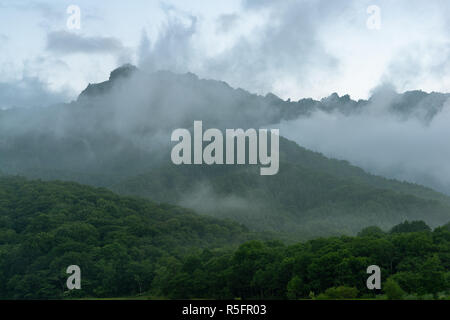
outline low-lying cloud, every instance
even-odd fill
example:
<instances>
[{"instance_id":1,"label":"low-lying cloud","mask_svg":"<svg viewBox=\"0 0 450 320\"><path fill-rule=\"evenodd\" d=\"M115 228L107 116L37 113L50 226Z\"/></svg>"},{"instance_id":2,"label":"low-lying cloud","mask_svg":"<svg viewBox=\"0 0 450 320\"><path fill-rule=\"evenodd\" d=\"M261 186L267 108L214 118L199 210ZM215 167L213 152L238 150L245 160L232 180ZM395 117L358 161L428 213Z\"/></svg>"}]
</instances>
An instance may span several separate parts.
<instances>
[{"instance_id":1,"label":"low-lying cloud","mask_svg":"<svg viewBox=\"0 0 450 320\"><path fill-rule=\"evenodd\" d=\"M295 141L306 148L320 152L330 157L344 159L373 173L389 177L426 185L450 194L450 126L450 99L445 103L441 111L436 114L430 121L424 121L418 116L406 117L399 117L392 113L389 108L390 98L370 103L362 112L345 115L338 111L331 112L315 111L308 117L303 117L290 121L284 121L279 124L281 134Z\"/></svg>"}]
</instances>

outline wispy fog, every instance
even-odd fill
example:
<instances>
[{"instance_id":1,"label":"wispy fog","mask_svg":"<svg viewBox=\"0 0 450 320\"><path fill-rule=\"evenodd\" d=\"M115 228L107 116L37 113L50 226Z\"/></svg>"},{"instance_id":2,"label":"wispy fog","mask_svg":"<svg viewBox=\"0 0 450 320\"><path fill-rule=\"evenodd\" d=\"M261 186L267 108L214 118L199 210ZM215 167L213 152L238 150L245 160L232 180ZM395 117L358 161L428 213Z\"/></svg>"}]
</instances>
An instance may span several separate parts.
<instances>
[{"instance_id":1,"label":"wispy fog","mask_svg":"<svg viewBox=\"0 0 450 320\"><path fill-rule=\"evenodd\" d=\"M345 114L337 110L329 112L317 110L307 117L301 117L295 120L281 122L280 127L281 134L296 141L301 145L313 150L321 152L330 157L348 160L352 163L376 174L426 185L450 194L450 98L443 105L442 110L436 113L431 119L427 119L427 112L433 108L431 101L419 107L415 110L410 110L411 114L407 116L393 112L392 108L393 100L387 91L369 103L362 111L349 114Z\"/></svg>"}]
</instances>

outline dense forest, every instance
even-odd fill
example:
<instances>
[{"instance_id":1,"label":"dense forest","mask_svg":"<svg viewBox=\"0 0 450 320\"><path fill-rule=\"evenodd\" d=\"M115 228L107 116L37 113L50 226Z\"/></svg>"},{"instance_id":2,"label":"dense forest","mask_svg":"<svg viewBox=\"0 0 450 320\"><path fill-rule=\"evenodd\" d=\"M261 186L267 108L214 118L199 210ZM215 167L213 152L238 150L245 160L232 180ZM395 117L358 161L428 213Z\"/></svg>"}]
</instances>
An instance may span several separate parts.
<instances>
[{"instance_id":1,"label":"dense forest","mask_svg":"<svg viewBox=\"0 0 450 320\"><path fill-rule=\"evenodd\" d=\"M450 299L450 225L437 228L433 231L421 221L399 223L387 233L376 227L364 228L356 237L343 237L321 238L287 246L277 241L262 242L252 241L245 243L233 252L213 252L207 249L200 254L188 256L180 262L171 274L166 274L165 281L159 282L158 287L162 295L174 298L191 298L204 297L221 299L225 298L262 299L353 299L357 298L370 299ZM381 290L369 291L366 286L367 273L366 268L374 263L381 268L382 282Z\"/></svg>"},{"instance_id":2,"label":"dense forest","mask_svg":"<svg viewBox=\"0 0 450 320\"><path fill-rule=\"evenodd\" d=\"M193 298L289 299L388 298L392 299L409 298L448 298L450 285L450 224L432 229L422 221L404 222L385 232L377 227L367 227L356 236L347 236L320 238L305 242L287 244L277 240L275 234L255 233L236 223L202 216L183 208L115 194L105 189L85 186L74 183L32 181L18 177L1 177L0 182L0 294L1 299L75 298L104 297ZM383 284L380 293L366 289L366 268L373 264L380 266ZM82 290L68 291L65 285L68 276L65 272L68 265L80 265L82 276Z\"/></svg>"},{"instance_id":3,"label":"dense forest","mask_svg":"<svg viewBox=\"0 0 450 320\"><path fill-rule=\"evenodd\" d=\"M102 297L129 294L149 289L157 271L169 266L195 248L221 248L236 245L256 237L244 227L232 222L200 216L189 210L169 205L157 204L144 200L118 196L107 190L83 186L75 183L28 181L22 178L7 177L0 180L0 298L62 298L66 289L66 268L73 264L81 266L83 276L83 289L80 295Z\"/></svg>"}]
</instances>

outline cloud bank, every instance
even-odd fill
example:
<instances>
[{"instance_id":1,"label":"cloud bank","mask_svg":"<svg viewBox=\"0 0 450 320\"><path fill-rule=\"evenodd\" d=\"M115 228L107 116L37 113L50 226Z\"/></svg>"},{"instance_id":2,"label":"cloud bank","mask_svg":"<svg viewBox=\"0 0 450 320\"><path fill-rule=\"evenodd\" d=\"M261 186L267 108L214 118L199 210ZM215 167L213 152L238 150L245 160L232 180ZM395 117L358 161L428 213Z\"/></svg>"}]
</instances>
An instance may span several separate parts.
<instances>
[{"instance_id":1,"label":"cloud bank","mask_svg":"<svg viewBox=\"0 0 450 320\"><path fill-rule=\"evenodd\" d=\"M393 114L390 109L392 101L387 94L369 103L362 112L347 114L337 111L330 112L318 111L313 112L309 117L303 117L290 121L284 121L279 124L281 134L295 141L306 148L320 152L330 157L347 160L356 165L372 173L429 186L450 195L450 126L450 99L445 102L441 111L428 121L424 121L423 114L413 114L410 118ZM431 108L431 104L422 106L426 109Z\"/></svg>"},{"instance_id":2,"label":"cloud bank","mask_svg":"<svg viewBox=\"0 0 450 320\"><path fill-rule=\"evenodd\" d=\"M69 93L65 91L53 91L49 90L47 84L43 82L39 79L34 77L25 77L20 80L8 82L0 82L0 109L8 109L17 107L21 108L36 107L43 107L54 104L68 101Z\"/></svg>"}]
</instances>

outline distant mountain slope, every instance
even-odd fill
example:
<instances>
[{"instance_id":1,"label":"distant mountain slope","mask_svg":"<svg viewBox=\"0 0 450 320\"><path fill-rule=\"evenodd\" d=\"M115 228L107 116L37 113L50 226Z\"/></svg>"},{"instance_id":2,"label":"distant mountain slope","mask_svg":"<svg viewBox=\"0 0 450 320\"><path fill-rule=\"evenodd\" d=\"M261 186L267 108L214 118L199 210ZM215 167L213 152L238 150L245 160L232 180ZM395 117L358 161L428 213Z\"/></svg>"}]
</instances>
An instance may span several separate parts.
<instances>
[{"instance_id":1,"label":"distant mountain slope","mask_svg":"<svg viewBox=\"0 0 450 320\"><path fill-rule=\"evenodd\" d=\"M282 156L286 161L302 165L307 168L328 173L340 178L350 179L358 183L367 184L373 187L392 190L399 192L411 194L422 198L438 200L450 205L450 197L434 190L417 184L386 178L368 173L359 167L355 166L344 160L338 160L325 157L320 153L311 151L304 148L293 142L286 139L280 139L280 147L282 151Z\"/></svg>"},{"instance_id":2,"label":"distant mountain slope","mask_svg":"<svg viewBox=\"0 0 450 320\"><path fill-rule=\"evenodd\" d=\"M328 111L338 110L344 113L358 112L369 106L370 101L380 99L378 91L368 100L353 101L347 96L332 95L319 101L311 99L302 99L298 101L285 101L272 94L264 96L255 95L241 89L235 89L220 81L199 79L195 74L176 74L164 71L148 74L130 65L125 65L113 71L107 81L97 84L90 84L73 103L42 108L0 110L0 169L6 173L16 173L34 177L73 179L88 183L107 185L135 174L144 173L160 162L167 161L166 152L170 145L170 133L177 128L190 128L194 120L202 120L205 127L226 128L255 128L264 127L319 110ZM444 102L450 95L417 91L400 94L393 92L389 94L392 111L406 116L422 116L425 122L442 108ZM301 155L298 150L295 156Z\"/></svg>"},{"instance_id":3,"label":"distant mountain slope","mask_svg":"<svg viewBox=\"0 0 450 320\"><path fill-rule=\"evenodd\" d=\"M379 178L375 178L373 183L363 183L368 179L368 174L350 178L338 177L322 169L316 170L294 163L281 161L279 174L272 176L259 176L257 167L245 166L181 166L169 165L157 168L147 173L122 181L111 188L120 193L137 195L160 201L173 203L192 208L201 213L217 217L230 218L257 230L270 230L294 234L299 238L308 238L333 234L354 234L363 227L374 225L387 229L402 221L422 219L434 226L450 221L450 207L445 201L433 200L426 196L437 198L444 196L426 189L423 193L421 187L412 186L393 181L390 189L376 187ZM410 189L423 197L392 190L397 184L405 190Z\"/></svg>"},{"instance_id":4,"label":"distant mountain slope","mask_svg":"<svg viewBox=\"0 0 450 320\"><path fill-rule=\"evenodd\" d=\"M352 101L349 96L338 97L337 93L321 100L303 99L297 102L284 101L272 94L261 96L239 89L233 89L222 81L203 80L190 73L181 75L163 71L147 74L128 64L113 71L109 79L99 84L90 84L75 101L69 104L40 108L0 111L0 170L7 174L18 174L33 178L71 180L98 186L105 186L122 193L141 195L157 201L166 201L196 208L203 213L219 217L231 217L253 228L286 231L306 237L340 233L353 233L370 224L376 224L387 228L406 219L421 219L433 226L449 222L449 197L424 187L371 175L344 161L329 159L282 138L280 142L281 159L280 173L273 177L260 177L255 167L174 167L170 162L171 132L177 128L191 128L194 120L202 120L205 127L226 128L253 128L266 127L285 119L291 119L318 109L325 111L358 112L369 105L370 100ZM408 117L423 114L415 111L427 108L425 121L439 111L446 95L435 93L412 92L401 94L391 92L392 112ZM371 99L379 99L376 91Z\"/></svg>"}]
</instances>

